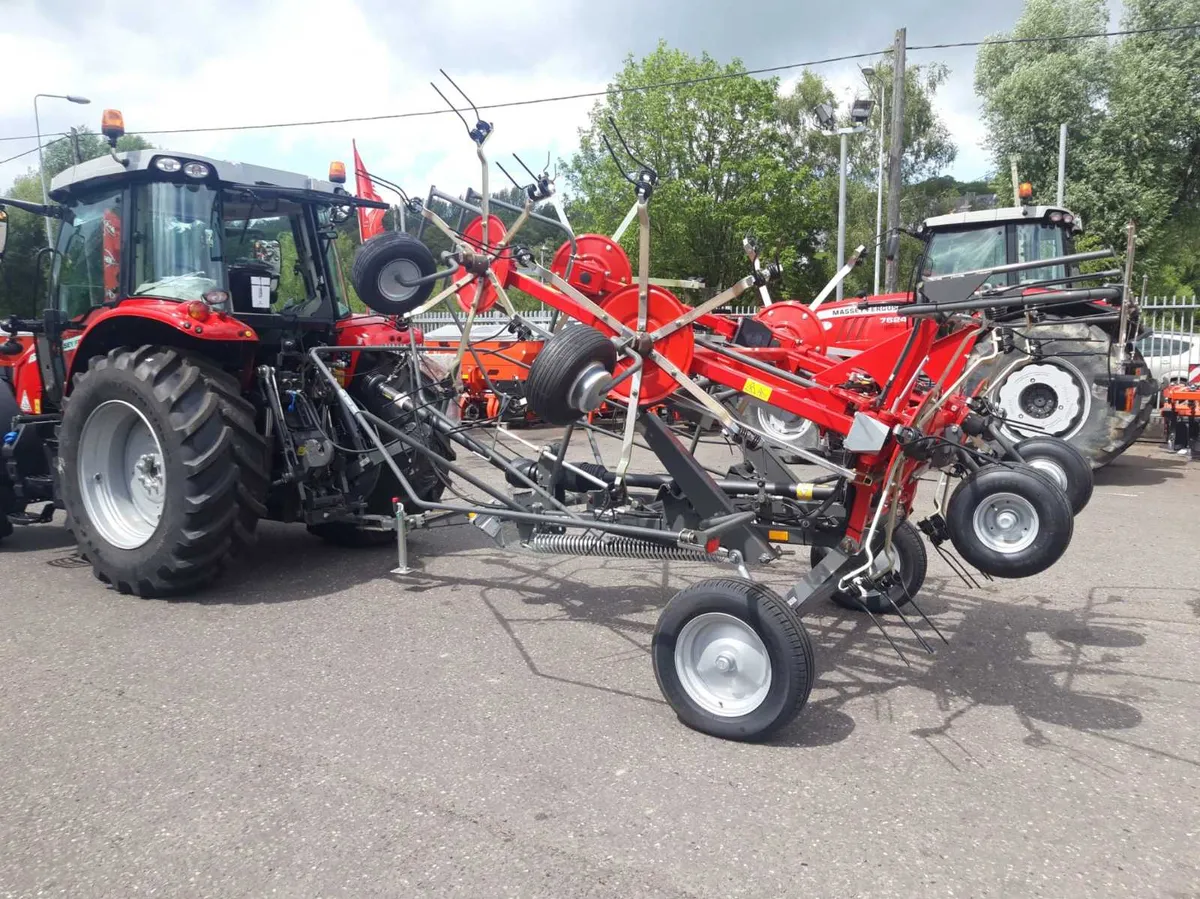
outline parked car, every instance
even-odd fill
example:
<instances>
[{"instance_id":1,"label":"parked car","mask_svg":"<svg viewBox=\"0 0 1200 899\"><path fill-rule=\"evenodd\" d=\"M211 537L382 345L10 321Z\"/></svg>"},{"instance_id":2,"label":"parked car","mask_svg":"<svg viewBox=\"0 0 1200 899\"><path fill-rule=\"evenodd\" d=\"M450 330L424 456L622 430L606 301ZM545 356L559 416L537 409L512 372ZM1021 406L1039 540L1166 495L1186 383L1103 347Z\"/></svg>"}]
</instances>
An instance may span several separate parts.
<instances>
[{"instance_id":1,"label":"parked car","mask_svg":"<svg viewBox=\"0 0 1200 899\"><path fill-rule=\"evenodd\" d=\"M1188 333L1179 334L1150 332L1142 336L1135 344L1142 354L1153 376L1162 388L1173 383L1187 382L1196 369L1200 368L1200 334Z\"/></svg>"}]
</instances>

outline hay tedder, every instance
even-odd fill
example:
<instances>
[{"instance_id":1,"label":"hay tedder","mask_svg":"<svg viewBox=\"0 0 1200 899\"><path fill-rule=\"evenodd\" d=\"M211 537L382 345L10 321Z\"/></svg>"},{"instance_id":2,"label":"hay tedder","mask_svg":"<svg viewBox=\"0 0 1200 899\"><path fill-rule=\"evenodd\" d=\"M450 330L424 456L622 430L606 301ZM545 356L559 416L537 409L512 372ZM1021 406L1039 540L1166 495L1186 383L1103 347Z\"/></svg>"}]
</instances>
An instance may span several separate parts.
<instances>
[{"instance_id":1,"label":"hay tedder","mask_svg":"<svg viewBox=\"0 0 1200 899\"><path fill-rule=\"evenodd\" d=\"M355 288L374 315L351 314L343 296L332 227L363 204L335 182L153 150L116 154L75 167L54 180L51 207L0 199L0 203L60 220L47 311L40 320L9 322L10 333L32 332L35 346L13 350L15 385L38 392L38 411L7 408L0 493L9 520L45 520L57 505L98 577L123 592L154 596L188 593L208 583L249 544L258 518L303 522L320 537L342 543L396 541L407 571L407 531L459 515L499 541L541 553L710 562L732 571L681 590L665 607L652 638L653 667L662 691L683 722L707 733L734 739L762 738L790 721L806 701L815 676L813 652L800 616L824 596L870 616L897 650L881 613L894 613L924 650L933 651L922 631L942 635L918 606L927 563L923 533L969 578L946 544L986 577L1025 577L1044 571L1061 559L1092 486L1090 468L1060 441L1008 444L1008 455L980 442L997 428L991 404L958 392L970 373L969 352L985 328L997 354L1005 349L1005 329L991 327L993 313L1075 301L1070 291L979 297L987 272L923 279L905 332L846 360L828 354L812 314L774 303L752 319L730 319L715 312L747 291L766 290L780 269L762 264L727 290L691 308L650 277L650 205L659 177L624 145L629 180L639 232L637 267L614 278L600 242L572 235L565 258L544 269L518 237L534 205L554 197L553 179L532 173L516 223L507 228L491 215L485 147L493 126L465 123L483 171L477 221L457 230L421 202L405 201L454 245L438 262L424 244L405 233L381 233L362 246L351 269ZM462 414L462 362L480 353L471 336L478 315L501 308L516 335L545 343L529 367L521 402L562 434L544 446L521 438L484 412L468 422ZM740 395L813 422L839 439L827 456L801 452L821 474L800 480L777 454L788 446L737 413ZM707 470L692 453L705 418L744 451L744 461L723 473ZM785 562L795 546L810 547L812 566L783 597L751 579L751 569ZM442 302L463 318L457 347L429 347L409 321ZM591 416L604 405L624 409L615 459L604 459ZM558 311L549 331L522 318L508 299L516 288ZM940 478L933 513L917 525L911 518L919 482L932 472ZM667 402L700 415L692 440L654 411ZM280 244L279 260L258 258L243 242L248 230ZM485 461L485 474L458 462L456 450ZM120 123L106 116L105 134L115 143ZM635 459L635 447L654 456L653 470Z\"/></svg>"}]
</instances>

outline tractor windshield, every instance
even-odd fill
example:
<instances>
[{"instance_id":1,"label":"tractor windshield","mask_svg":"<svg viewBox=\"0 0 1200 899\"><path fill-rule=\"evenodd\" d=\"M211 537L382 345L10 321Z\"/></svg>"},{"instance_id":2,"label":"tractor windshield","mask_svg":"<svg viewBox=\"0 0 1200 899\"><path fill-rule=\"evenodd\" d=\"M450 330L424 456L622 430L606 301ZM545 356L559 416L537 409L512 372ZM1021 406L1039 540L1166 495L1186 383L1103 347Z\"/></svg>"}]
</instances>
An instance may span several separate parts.
<instances>
[{"instance_id":1,"label":"tractor windshield","mask_svg":"<svg viewBox=\"0 0 1200 899\"><path fill-rule=\"evenodd\" d=\"M131 295L183 300L201 299L207 291L224 288L224 279L219 193L205 185L154 182L135 189L136 227Z\"/></svg>"},{"instance_id":2,"label":"tractor windshield","mask_svg":"<svg viewBox=\"0 0 1200 899\"><path fill-rule=\"evenodd\" d=\"M943 275L979 270L985 270L1012 263L1050 259L1068 254L1071 250L1063 227L1040 221L1029 221L960 230L936 231L931 235L925 259L924 276ZM984 287L1004 287L1065 277L1067 273L1062 265L1040 267L1013 273L995 275Z\"/></svg>"}]
</instances>

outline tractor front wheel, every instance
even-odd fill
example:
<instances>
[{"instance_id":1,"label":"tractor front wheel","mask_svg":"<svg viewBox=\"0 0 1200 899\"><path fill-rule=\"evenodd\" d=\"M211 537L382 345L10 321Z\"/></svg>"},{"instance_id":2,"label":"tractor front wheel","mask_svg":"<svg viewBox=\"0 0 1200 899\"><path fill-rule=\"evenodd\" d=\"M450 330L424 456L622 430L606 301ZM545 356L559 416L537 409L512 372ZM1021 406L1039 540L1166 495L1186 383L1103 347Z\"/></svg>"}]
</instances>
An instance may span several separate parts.
<instances>
[{"instance_id":1,"label":"tractor front wheel","mask_svg":"<svg viewBox=\"0 0 1200 899\"><path fill-rule=\"evenodd\" d=\"M146 346L136 349L122 348L92 359L87 370L77 376L64 408L60 437L60 483L68 526L97 577L122 592L147 597L174 596L207 586L252 539L268 478L264 443L254 427L254 412L228 377L205 361L193 360L172 348Z\"/></svg>"}]
</instances>

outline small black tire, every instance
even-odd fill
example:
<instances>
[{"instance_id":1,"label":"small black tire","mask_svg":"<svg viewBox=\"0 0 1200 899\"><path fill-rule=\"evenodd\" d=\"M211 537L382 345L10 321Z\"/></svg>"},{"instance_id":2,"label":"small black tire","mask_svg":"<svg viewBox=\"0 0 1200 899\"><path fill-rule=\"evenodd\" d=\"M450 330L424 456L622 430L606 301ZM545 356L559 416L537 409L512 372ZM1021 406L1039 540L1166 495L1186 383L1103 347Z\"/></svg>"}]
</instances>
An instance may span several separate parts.
<instances>
[{"instance_id":1,"label":"small black tire","mask_svg":"<svg viewBox=\"0 0 1200 899\"><path fill-rule=\"evenodd\" d=\"M1068 548L1073 532L1073 517L1068 499L1060 489L1046 489L1053 482L1041 472L1013 464L987 465L960 481L947 503L946 520L952 544L963 559L986 575L1004 578L1023 578L1043 572L1056 563Z\"/></svg>"},{"instance_id":2,"label":"small black tire","mask_svg":"<svg viewBox=\"0 0 1200 899\"><path fill-rule=\"evenodd\" d=\"M351 280L358 295L369 308L378 313L390 316L404 315L417 307L432 294L434 282L410 286L401 283L401 279L408 282L431 275L437 270L432 252L416 238L403 232L383 232L366 241L355 255L351 271Z\"/></svg>"},{"instance_id":3,"label":"small black tire","mask_svg":"<svg viewBox=\"0 0 1200 899\"><path fill-rule=\"evenodd\" d=\"M1054 437L1033 437L1016 444L1016 450L1026 464L1050 477L1066 495L1074 515L1078 515L1087 505L1093 493L1094 477L1090 463L1077 449L1067 442Z\"/></svg>"},{"instance_id":4,"label":"small black tire","mask_svg":"<svg viewBox=\"0 0 1200 899\"><path fill-rule=\"evenodd\" d=\"M810 639L799 618L777 594L759 584L736 578L713 578L689 586L674 596L660 615L653 637L651 654L656 678L665 698L685 726L724 739L751 741L764 739L794 719L808 699L815 677L814 654ZM732 679L743 669L758 681L743 705ZM735 668L721 675L711 654L715 643L731 654ZM717 642L721 633L736 634L747 643ZM706 673L695 671L699 658L712 663ZM762 677L763 661L769 677Z\"/></svg>"},{"instance_id":5,"label":"small black tire","mask_svg":"<svg viewBox=\"0 0 1200 899\"><path fill-rule=\"evenodd\" d=\"M574 408L569 400L570 390L577 377L593 363L598 363L611 373L616 367L616 350L609 338L592 327L576 324L563 329L548 340L535 359L529 371L526 387L528 407L549 424L565 425L577 420L587 411Z\"/></svg>"},{"instance_id":6,"label":"small black tire","mask_svg":"<svg viewBox=\"0 0 1200 899\"><path fill-rule=\"evenodd\" d=\"M147 597L175 596L195 591L214 582L245 543L257 520L245 497L256 490L256 475L243 479L244 424L226 392L227 384L208 364L195 361L171 347L144 346L136 349L119 348L91 360L87 369L75 376L71 395L66 399L59 434L60 486L68 527L97 578L123 593ZM110 541L90 516L81 489L80 448L86 424L93 412L108 403L124 404L140 416L159 445L164 482L162 508L153 530L138 546L121 547Z\"/></svg>"},{"instance_id":7,"label":"small black tire","mask_svg":"<svg viewBox=\"0 0 1200 899\"><path fill-rule=\"evenodd\" d=\"M906 519L898 523L893 532L892 545L897 554L897 567L902 583L894 585L890 591L890 597L876 590L863 597L856 593L837 590L831 595L832 602L846 609L861 612L864 605L873 614L889 613L909 603L922 587L927 573L928 558L926 548L919 529ZM834 576L839 577L863 564L864 558L859 554L846 562ZM813 567L817 566L829 551L826 547L813 546L810 553L810 562ZM876 537L876 551L882 549L883 536L881 528Z\"/></svg>"}]
</instances>

